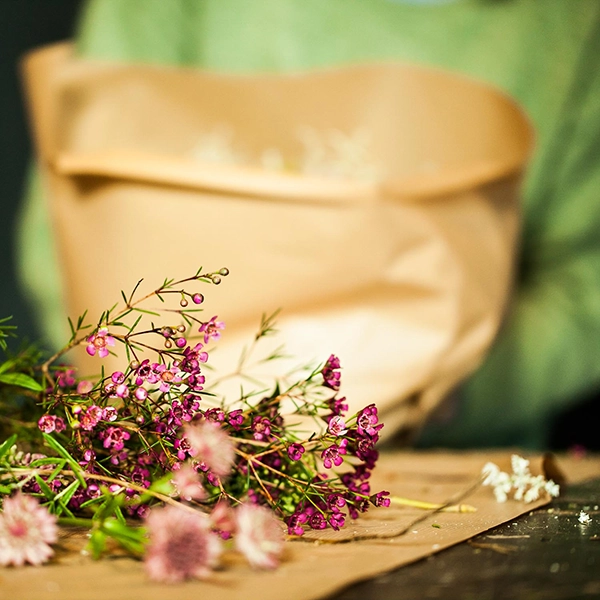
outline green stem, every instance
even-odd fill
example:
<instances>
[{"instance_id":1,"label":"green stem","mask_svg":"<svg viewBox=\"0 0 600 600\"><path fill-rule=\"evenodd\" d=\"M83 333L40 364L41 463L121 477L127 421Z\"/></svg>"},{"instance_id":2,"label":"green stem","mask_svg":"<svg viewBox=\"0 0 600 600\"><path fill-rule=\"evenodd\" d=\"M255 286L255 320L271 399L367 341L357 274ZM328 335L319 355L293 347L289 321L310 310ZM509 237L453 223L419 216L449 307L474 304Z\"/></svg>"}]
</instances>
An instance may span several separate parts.
<instances>
[{"instance_id":1,"label":"green stem","mask_svg":"<svg viewBox=\"0 0 600 600\"><path fill-rule=\"evenodd\" d=\"M390 499L392 505L408 506L424 510L440 510L444 512L458 512L462 513L473 512L477 510L474 506L466 504L459 504L449 505L427 502L395 496L391 496Z\"/></svg>"},{"instance_id":2,"label":"green stem","mask_svg":"<svg viewBox=\"0 0 600 600\"><path fill-rule=\"evenodd\" d=\"M75 517L59 517L57 520L59 525L68 526L72 526L90 528L94 525L94 521L91 519L87 519Z\"/></svg>"}]
</instances>

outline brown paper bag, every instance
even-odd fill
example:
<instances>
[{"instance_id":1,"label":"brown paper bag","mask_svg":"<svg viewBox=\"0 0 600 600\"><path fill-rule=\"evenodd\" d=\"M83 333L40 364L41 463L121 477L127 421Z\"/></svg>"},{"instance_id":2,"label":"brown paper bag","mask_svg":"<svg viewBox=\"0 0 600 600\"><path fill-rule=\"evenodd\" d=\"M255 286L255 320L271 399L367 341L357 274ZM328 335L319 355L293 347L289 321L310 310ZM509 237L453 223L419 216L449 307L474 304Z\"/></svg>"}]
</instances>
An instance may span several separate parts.
<instances>
[{"instance_id":1,"label":"brown paper bag","mask_svg":"<svg viewBox=\"0 0 600 600\"><path fill-rule=\"evenodd\" d=\"M396 64L373 64L291 75L225 75L185 69L96 62L75 58L70 45L58 45L32 53L25 65L32 120L47 187L70 315L98 315L143 277L149 290L165 277L187 276L201 265L212 271L226 265L232 273L224 284L208 293L206 319L217 311L228 327L212 359L222 366L232 362L255 331L261 315L282 308L277 339L295 359L324 361L330 353L338 354L343 364L343 389L353 409L375 401L386 423L385 433L417 427L443 396L478 365L498 329L509 291L518 225L517 185L532 142L531 128L516 104L496 91L466 78L436 70Z\"/></svg>"}]
</instances>

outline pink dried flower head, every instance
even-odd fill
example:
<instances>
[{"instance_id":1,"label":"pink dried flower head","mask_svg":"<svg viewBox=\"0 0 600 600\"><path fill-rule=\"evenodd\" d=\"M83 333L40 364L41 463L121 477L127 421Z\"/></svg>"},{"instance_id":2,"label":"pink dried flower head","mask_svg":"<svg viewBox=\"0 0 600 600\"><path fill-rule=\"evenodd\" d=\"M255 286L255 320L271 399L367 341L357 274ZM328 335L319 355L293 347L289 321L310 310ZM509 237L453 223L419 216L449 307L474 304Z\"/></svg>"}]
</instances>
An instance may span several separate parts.
<instances>
[{"instance_id":1,"label":"pink dried flower head","mask_svg":"<svg viewBox=\"0 0 600 600\"><path fill-rule=\"evenodd\" d=\"M381 491L369 497L371 503L375 506L380 507L389 507L391 503L391 499L386 496L390 496L390 492L386 491Z\"/></svg>"},{"instance_id":2,"label":"pink dried flower head","mask_svg":"<svg viewBox=\"0 0 600 600\"><path fill-rule=\"evenodd\" d=\"M216 423L209 421L202 421L191 425L186 425L184 429L184 434L190 446L190 454L197 460L205 465L212 473L218 477L226 477L231 471L234 462L235 454L235 447L233 442L227 433Z\"/></svg>"},{"instance_id":3,"label":"pink dried flower head","mask_svg":"<svg viewBox=\"0 0 600 600\"><path fill-rule=\"evenodd\" d=\"M330 510L338 510L344 507L347 503L345 498L341 494L337 493L332 493L327 496L326 501L327 505Z\"/></svg>"},{"instance_id":4,"label":"pink dried flower head","mask_svg":"<svg viewBox=\"0 0 600 600\"><path fill-rule=\"evenodd\" d=\"M244 417L243 413L241 409L236 409L230 412L229 412L227 416L227 420L230 426L234 428L236 431L240 429L244 421Z\"/></svg>"},{"instance_id":5,"label":"pink dried flower head","mask_svg":"<svg viewBox=\"0 0 600 600\"><path fill-rule=\"evenodd\" d=\"M231 533L235 531L236 527L236 520L235 513L227 501L221 500L217 502L210 515L211 522L214 529L218 530L222 538L227 539L230 537Z\"/></svg>"},{"instance_id":6,"label":"pink dried flower head","mask_svg":"<svg viewBox=\"0 0 600 600\"><path fill-rule=\"evenodd\" d=\"M348 405L345 397L339 398L333 397L335 398L330 399L328 403L332 414L341 416L348 411Z\"/></svg>"},{"instance_id":7,"label":"pink dried flower head","mask_svg":"<svg viewBox=\"0 0 600 600\"><path fill-rule=\"evenodd\" d=\"M345 522L345 515L340 511L333 511L329 517L328 521L330 526L336 531L340 529L344 526Z\"/></svg>"},{"instance_id":8,"label":"pink dried flower head","mask_svg":"<svg viewBox=\"0 0 600 600\"><path fill-rule=\"evenodd\" d=\"M39 565L47 561L54 552L49 545L57 541L57 534L56 517L52 515L33 497L25 495L20 492L14 496L3 499L3 511L0 515L0 565L6 566L10 565L21 566L27 563Z\"/></svg>"},{"instance_id":9,"label":"pink dried flower head","mask_svg":"<svg viewBox=\"0 0 600 600\"><path fill-rule=\"evenodd\" d=\"M173 471L173 477L172 482L179 496L186 500L204 500L207 496L206 491L202 485L198 472L188 463L183 463L177 470Z\"/></svg>"},{"instance_id":10,"label":"pink dried flower head","mask_svg":"<svg viewBox=\"0 0 600 600\"><path fill-rule=\"evenodd\" d=\"M246 558L253 568L270 569L277 567L280 556L283 550L284 538L283 532L279 521L271 510L263 506L252 504L242 504L235 510L237 527L235 537L236 547Z\"/></svg>"},{"instance_id":11,"label":"pink dried flower head","mask_svg":"<svg viewBox=\"0 0 600 600\"><path fill-rule=\"evenodd\" d=\"M115 341L113 337L108 334L108 328L100 328L97 333L93 334L87 338L88 345L86 347L87 353L91 356L95 356L96 352L100 358L105 358L109 353L108 347L111 347L115 345Z\"/></svg>"},{"instance_id":12,"label":"pink dried flower head","mask_svg":"<svg viewBox=\"0 0 600 600\"><path fill-rule=\"evenodd\" d=\"M83 460L79 463L84 465L93 461L96 459L96 454L93 449L89 449L84 450L83 455Z\"/></svg>"},{"instance_id":13,"label":"pink dried flower head","mask_svg":"<svg viewBox=\"0 0 600 600\"><path fill-rule=\"evenodd\" d=\"M315 530L322 530L327 528L327 522L324 515L320 512L316 512L311 515L308 522L311 528Z\"/></svg>"},{"instance_id":14,"label":"pink dried flower head","mask_svg":"<svg viewBox=\"0 0 600 600\"><path fill-rule=\"evenodd\" d=\"M186 579L206 577L217 564L221 551L221 541L210 529L210 521L205 514L198 512L194 513L174 506L167 506L163 508L152 509L146 520L149 529L150 543L145 558L146 571L152 580L168 582L178 582Z\"/></svg>"},{"instance_id":15,"label":"pink dried flower head","mask_svg":"<svg viewBox=\"0 0 600 600\"><path fill-rule=\"evenodd\" d=\"M225 419L225 415L224 411L219 408L212 408L205 411L204 416L205 419L216 423L222 423Z\"/></svg>"},{"instance_id":16,"label":"pink dried flower head","mask_svg":"<svg viewBox=\"0 0 600 600\"><path fill-rule=\"evenodd\" d=\"M304 533L303 523L304 525L308 520L308 516L305 512L299 511L291 515L287 518L286 522L288 526L288 535L293 535L302 536Z\"/></svg>"}]
</instances>

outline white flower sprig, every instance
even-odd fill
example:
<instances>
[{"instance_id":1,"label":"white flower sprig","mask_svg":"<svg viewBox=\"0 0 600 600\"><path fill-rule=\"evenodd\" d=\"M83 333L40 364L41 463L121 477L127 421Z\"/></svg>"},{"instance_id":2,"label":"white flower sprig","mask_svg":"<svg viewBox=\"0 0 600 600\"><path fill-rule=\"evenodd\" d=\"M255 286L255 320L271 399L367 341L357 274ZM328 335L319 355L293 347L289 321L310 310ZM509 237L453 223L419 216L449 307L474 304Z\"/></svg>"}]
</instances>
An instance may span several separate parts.
<instances>
[{"instance_id":1,"label":"white flower sprig","mask_svg":"<svg viewBox=\"0 0 600 600\"><path fill-rule=\"evenodd\" d=\"M529 467L529 460L517 455L512 455L511 462L513 472L511 474L501 471L496 464L489 462L482 468L483 486L492 486L497 501L501 503L507 500L512 490L514 500L530 503L536 501L543 492L552 497L559 497L559 485L552 480L546 480L543 475L532 476Z\"/></svg>"},{"instance_id":2,"label":"white flower sprig","mask_svg":"<svg viewBox=\"0 0 600 600\"><path fill-rule=\"evenodd\" d=\"M591 523L592 521L591 517L587 513L582 510L581 510L578 517L578 520L580 524L587 525Z\"/></svg>"}]
</instances>

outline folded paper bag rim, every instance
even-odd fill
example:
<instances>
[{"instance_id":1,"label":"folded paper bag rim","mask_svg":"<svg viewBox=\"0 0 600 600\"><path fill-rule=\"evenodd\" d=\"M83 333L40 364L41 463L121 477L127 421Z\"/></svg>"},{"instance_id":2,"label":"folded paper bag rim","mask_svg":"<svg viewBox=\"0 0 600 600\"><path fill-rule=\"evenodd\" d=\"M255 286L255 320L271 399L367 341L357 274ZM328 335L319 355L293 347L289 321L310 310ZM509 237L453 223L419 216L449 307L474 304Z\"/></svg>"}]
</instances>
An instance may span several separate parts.
<instances>
[{"instance_id":1,"label":"folded paper bag rim","mask_svg":"<svg viewBox=\"0 0 600 600\"><path fill-rule=\"evenodd\" d=\"M515 142L503 155L495 159L481 158L464 165L443 166L424 175L411 173L387 177L381 182L348 181L290 173L277 173L235 165L217 165L196 160L175 160L167 155L153 154L127 148L119 148L106 152L80 152L65 151L52 142L60 136L43 129L57 126L50 117L43 126L36 126L38 147L44 161L64 175L114 177L216 190L234 193L243 189L245 193L285 199L295 198L354 201L377 195L410 201L438 197L517 175L530 157L534 146L533 129L523 109L511 98L498 88L465 75L437 68L394 61L365 62L286 73L223 73L186 67L162 65L119 63L97 59L77 58L73 43L63 42L34 50L23 59L23 68L29 81L44 77L40 72L61 63L60 85L68 85L69 79L85 81L86 77L94 77L98 71L119 69L123 73L144 71L162 76L187 74L190 78L211 81L231 80L258 85L264 82L275 86L287 81L315 80L314 84L327 77L361 77L365 73L396 72L398 77L413 76L442 81L462 88L460 94L477 93L495 104L493 118L505 120ZM94 67L93 73L88 72L90 65Z\"/></svg>"},{"instance_id":2,"label":"folded paper bag rim","mask_svg":"<svg viewBox=\"0 0 600 600\"><path fill-rule=\"evenodd\" d=\"M394 201L423 201L511 177L520 167L518 159L514 164L495 164L486 160L470 166L468 174L451 170L440 172L427 179L417 176L376 184L368 182L338 180L324 177L309 177L285 173L270 173L258 168L221 165L204 165L198 161L177 159L167 156L122 150L116 150L106 153L62 153L49 165L61 175L75 177L92 177L127 180L160 185L241 194L251 197L271 198L286 201L350 203L372 202L376 198L383 198Z\"/></svg>"}]
</instances>

